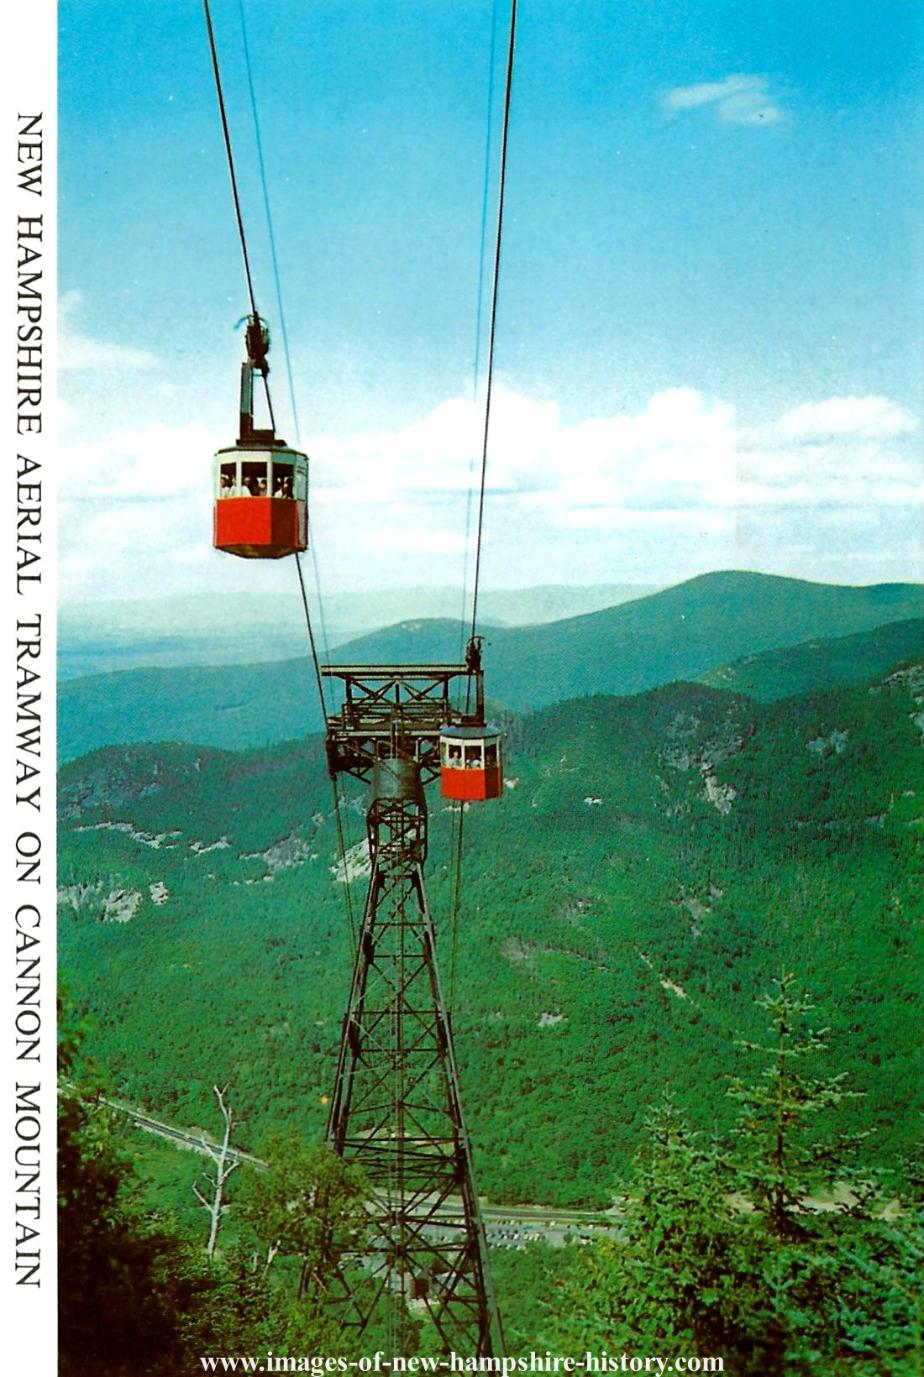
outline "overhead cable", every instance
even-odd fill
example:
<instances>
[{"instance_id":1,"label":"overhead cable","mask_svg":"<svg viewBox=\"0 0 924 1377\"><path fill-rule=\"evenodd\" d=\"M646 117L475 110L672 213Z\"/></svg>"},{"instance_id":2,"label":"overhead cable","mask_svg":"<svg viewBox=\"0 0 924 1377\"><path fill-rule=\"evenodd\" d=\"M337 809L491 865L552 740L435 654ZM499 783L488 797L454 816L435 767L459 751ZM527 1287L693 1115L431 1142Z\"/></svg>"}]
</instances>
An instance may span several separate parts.
<instances>
[{"instance_id":1,"label":"overhead cable","mask_svg":"<svg viewBox=\"0 0 924 1377\"><path fill-rule=\"evenodd\" d=\"M484 420L481 463L481 473L478 508L471 630L471 637L475 637L477 629L477 614L481 561L485 491L493 380L497 311L503 229L509 125L515 50L517 0L511 0L511 5L499 178L498 206L493 271Z\"/></svg>"},{"instance_id":2,"label":"overhead cable","mask_svg":"<svg viewBox=\"0 0 924 1377\"><path fill-rule=\"evenodd\" d=\"M253 280L236 174L229 126L223 91L217 50L209 0L203 0L204 10L215 84L235 212L252 318L255 324L260 319L256 304ZM261 369L265 395L272 427L275 431L275 422L269 387L267 372Z\"/></svg>"}]
</instances>

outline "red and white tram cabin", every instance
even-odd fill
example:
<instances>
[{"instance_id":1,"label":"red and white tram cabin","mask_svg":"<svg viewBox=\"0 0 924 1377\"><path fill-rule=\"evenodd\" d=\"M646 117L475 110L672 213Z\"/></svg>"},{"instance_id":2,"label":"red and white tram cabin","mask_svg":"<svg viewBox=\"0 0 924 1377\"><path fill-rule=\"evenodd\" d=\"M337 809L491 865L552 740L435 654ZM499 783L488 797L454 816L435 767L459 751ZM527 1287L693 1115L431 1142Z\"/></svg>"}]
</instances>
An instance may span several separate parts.
<instances>
[{"instance_id":1,"label":"red and white tram cabin","mask_svg":"<svg viewBox=\"0 0 924 1377\"><path fill-rule=\"evenodd\" d=\"M460 801L475 801L498 798L503 790L502 733L498 728L484 725L465 726L442 726L440 733L440 776L442 797Z\"/></svg>"},{"instance_id":2,"label":"red and white tram cabin","mask_svg":"<svg viewBox=\"0 0 924 1377\"><path fill-rule=\"evenodd\" d=\"M219 451L215 457L214 547L245 558L277 559L306 549L308 541L307 520L308 457L277 440L263 447L230 446Z\"/></svg>"}]
</instances>

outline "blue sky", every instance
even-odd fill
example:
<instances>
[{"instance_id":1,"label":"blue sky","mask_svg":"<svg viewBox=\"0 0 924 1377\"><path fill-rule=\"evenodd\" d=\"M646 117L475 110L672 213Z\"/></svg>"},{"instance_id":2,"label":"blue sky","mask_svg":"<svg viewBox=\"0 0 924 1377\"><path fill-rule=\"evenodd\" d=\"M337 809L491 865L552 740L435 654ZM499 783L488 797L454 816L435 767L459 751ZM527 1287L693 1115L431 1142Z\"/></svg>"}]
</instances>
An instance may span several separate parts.
<instances>
[{"instance_id":1,"label":"blue sky","mask_svg":"<svg viewBox=\"0 0 924 1377\"><path fill-rule=\"evenodd\" d=\"M924 181L924 17L915 2L763 3L520 0L496 362L497 406L489 463L485 581L506 587L541 582L673 582L709 568L736 566L849 583L922 578L922 241ZM484 0L244 0L304 446L313 457L312 514L322 581L332 587L455 582L463 576L466 488L480 428L474 376L486 135L490 135L493 205L507 8ZM234 434L239 337L233 327L247 307L202 15L198 0L62 0L60 7L60 264L64 465L61 574L64 599L166 592L289 586L291 569L259 569L208 550L210 452ZM278 327L248 95L239 0L212 0L260 309ZM279 329L274 329L274 397L286 437L293 439Z\"/></svg>"}]
</instances>

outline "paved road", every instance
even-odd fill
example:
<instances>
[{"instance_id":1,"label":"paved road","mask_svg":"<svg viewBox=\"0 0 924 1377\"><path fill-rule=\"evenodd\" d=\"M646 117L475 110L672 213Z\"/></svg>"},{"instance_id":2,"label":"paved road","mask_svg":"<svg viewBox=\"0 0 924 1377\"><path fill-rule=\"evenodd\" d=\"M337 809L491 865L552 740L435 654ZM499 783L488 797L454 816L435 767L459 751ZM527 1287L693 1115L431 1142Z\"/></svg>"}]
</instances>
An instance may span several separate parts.
<instances>
[{"instance_id":1,"label":"paved road","mask_svg":"<svg viewBox=\"0 0 924 1377\"><path fill-rule=\"evenodd\" d=\"M499 1247L522 1248L528 1243L541 1240L554 1246L561 1246L568 1241L618 1234L618 1218L613 1211L605 1213L533 1204L496 1205L482 1199L481 1208L489 1243ZM158 1120L123 1103L100 1097L100 1103L125 1116L142 1129L182 1145L195 1152L214 1157L219 1147L201 1134L195 1135ZM261 1171L269 1171L268 1164L255 1156L230 1147L227 1158ZM450 1197L446 1202L446 1213L458 1215L462 1207L461 1200Z\"/></svg>"}]
</instances>

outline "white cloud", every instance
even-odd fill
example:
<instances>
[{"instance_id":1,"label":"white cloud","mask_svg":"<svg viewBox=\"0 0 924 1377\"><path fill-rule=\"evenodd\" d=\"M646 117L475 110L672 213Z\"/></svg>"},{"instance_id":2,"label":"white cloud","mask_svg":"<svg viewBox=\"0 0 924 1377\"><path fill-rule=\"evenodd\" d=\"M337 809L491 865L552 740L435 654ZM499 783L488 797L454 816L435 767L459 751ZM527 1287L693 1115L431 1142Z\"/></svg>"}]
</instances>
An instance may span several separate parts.
<instances>
[{"instance_id":1,"label":"white cloud","mask_svg":"<svg viewBox=\"0 0 924 1377\"><path fill-rule=\"evenodd\" d=\"M555 493L564 506L573 502L616 506L651 495L660 505L669 489L693 486L711 494L728 484L734 469L734 408L727 403L710 401L694 389L676 387L654 395L642 411L586 420L571 426L563 424L558 405L501 388L494 393L486 484L492 494L514 493L520 501L530 494ZM321 438L311 446L317 495L330 505L392 501L397 494L463 494L479 481L483 411L470 402L458 399L440 405L422 420L397 431Z\"/></svg>"},{"instance_id":2,"label":"white cloud","mask_svg":"<svg viewBox=\"0 0 924 1377\"><path fill-rule=\"evenodd\" d=\"M836 396L794 407L766 426L742 430L739 439L739 478L753 505L809 506L882 508L920 505L924 467L919 445L910 445L906 439L919 427L916 418L905 408L880 395Z\"/></svg>"},{"instance_id":3,"label":"white cloud","mask_svg":"<svg viewBox=\"0 0 924 1377\"><path fill-rule=\"evenodd\" d=\"M768 80L764 76L748 74L733 74L720 81L673 88L664 98L664 106L671 113L708 106L713 109L718 119L725 123L756 126L777 124L783 120L784 114L776 98L768 91Z\"/></svg>"},{"instance_id":4,"label":"white cloud","mask_svg":"<svg viewBox=\"0 0 924 1377\"><path fill-rule=\"evenodd\" d=\"M805 403L785 413L775 424L773 431L778 438L789 441L802 441L847 436L876 440L882 440L908 433L916 429L917 423L911 413L882 396L835 396L820 402Z\"/></svg>"},{"instance_id":5,"label":"white cloud","mask_svg":"<svg viewBox=\"0 0 924 1377\"><path fill-rule=\"evenodd\" d=\"M147 369L156 365L157 358L147 351L94 338L74 327L73 319L83 309L83 295L78 291L69 291L62 296L59 303L58 366L61 371L99 369L104 368Z\"/></svg>"},{"instance_id":6,"label":"white cloud","mask_svg":"<svg viewBox=\"0 0 924 1377\"><path fill-rule=\"evenodd\" d=\"M643 407L574 422L563 421L558 405L502 388L495 393L487 472L487 538L492 576L503 583L625 576L670 580L672 561L682 559L681 567L761 566L736 543L744 526L754 549L776 523L827 557L833 529L846 549L855 539L836 514L863 513L864 522L911 526L924 512L922 461L912 414L885 396L837 396L801 403L759 428L742 425L732 404L686 386L654 393ZM453 581L474 541L469 487L478 485L483 414L467 400L449 399L408 427L321 438L307 445L311 460L311 528L320 542L325 581L352 586L367 576L384 583ZM228 578L227 560L210 551L213 453L225 439L200 424L124 428L61 449L61 583L66 597L137 594L152 579L179 587ZM266 570L253 575L268 587Z\"/></svg>"},{"instance_id":7,"label":"white cloud","mask_svg":"<svg viewBox=\"0 0 924 1377\"><path fill-rule=\"evenodd\" d=\"M495 395L486 482L493 499L504 499L551 513L585 507L632 510L687 510L765 500L798 487L802 497L828 497L829 484L840 484L854 495L862 487L867 501L887 500L891 487L916 487L922 474L918 449L905 441L918 425L911 412L882 396L835 397L794 407L763 427L742 427L731 404L686 387L656 392L642 409L564 424L557 405L503 389ZM357 506L371 509L408 529L425 513L437 524L440 511L459 507L479 477L482 413L468 401L453 399L440 405L418 421L397 430L322 437L310 445L313 501L327 512ZM170 498L207 499L211 491L211 458L222 439L199 422L180 427L157 423L145 428L116 430L101 439L74 444L62 450L62 499L122 504ZM375 537L394 543L386 531Z\"/></svg>"},{"instance_id":8,"label":"white cloud","mask_svg":"<svg viewBox=\"0 0 924 1377\"><path fill-rule=\"evenodd\" d=\"M463 531L428 527L423 512L419 522L412 524L392 523L392 514L387 510L379 513L379 522L362 535L361 542L365 549L382 550L426 552L443 555L460 553L467 547ZM471 537L467 543L469 548L474 548Z\"/></svg>"},{"instance_id":9,"label":"white cloud","mask_svg":"<svg viewBox=\"0 0 924 1377\"><path fill-rule=\"evenodd\" d=\"M389 500L396 492L460 492L468 489L480 467L484 409L458 397L441 404L419 421L396 431L367 431L348 436L320 436L310 446L327 497L344 502ZM492 407L490 487L520 491L547 485L553 463L547 440L558 433L560 422L558 403L537 401L499 387Z\"/></svg>"},{"instance_id":10,"label":"white cloud","mask_svg":"<svg viewBox=\"0 0 924 1377\"><path fill-rule=\"evenodd\" d=\"M836 396L798 405L762 427L741 426L733 404L685 386L654 393L642 408L565 424L557 404L502 388L495 392L486 481L492 503L526 512L550 525L622 523L628 513L687 514L701 522L705 511L768 505L899 505L917 502L923 474L918 446L907 443L918 423L907 409L882 396ZM466 500L479 479L483 412L468 400L448 399L411 425L396 429L319 438L310 444L312 505L327 523L354 522L365 548L399 549L413 543L450 552L463 549ZM121 429L61 449L61 500L107 508L176 499L200 506L211 501L211 458L223 439L198 422L181 427L158 423L143 428Z\"/></svg>"},{"instance_id":11,"label":"white cloud","mask_svg":"<svg viewBox=\"0 0 924 1377\"><path fill-rule=\"evenodd\" d=\"M180 428L159 423L143 429L119 429L98 440L62 446L60 457L60 493L62 502L91 502L97 505L133 503L147 504L153 499L187 497L191 500L208 497L212 490L211 460L218 446L215 437L200 423Z\"/></svg>"}]
</instances>

